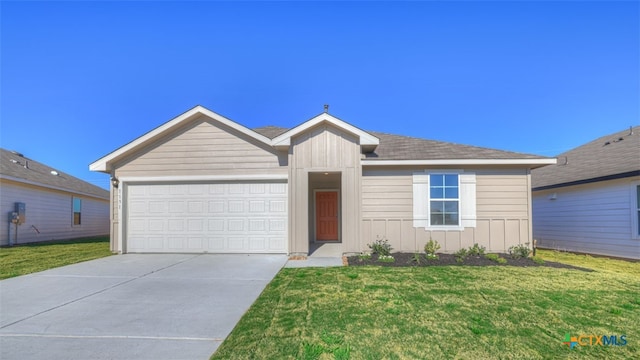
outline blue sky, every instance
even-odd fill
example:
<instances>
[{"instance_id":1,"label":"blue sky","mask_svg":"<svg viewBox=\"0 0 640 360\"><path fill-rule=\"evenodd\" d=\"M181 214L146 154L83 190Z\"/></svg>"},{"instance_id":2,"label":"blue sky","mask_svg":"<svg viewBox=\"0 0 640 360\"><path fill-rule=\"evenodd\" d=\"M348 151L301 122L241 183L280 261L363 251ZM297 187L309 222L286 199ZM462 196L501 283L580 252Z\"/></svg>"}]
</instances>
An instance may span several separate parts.
<instances>
[{"instance_id":1,"label":"blue sky","mask_svg":"<svg viewBox=\"0 0 640 360\"><path fill-rule=\"evenodd\" d=\"M1 1L0 6L0 145L100 186L108 187L108 175L88 172L88 164L198 104L252 128L267 125L292 127L320 113L327 103L332 114L363 129L552 156L603 135L640 124L640 3L608 1L374 2L28 2Z\"/></svg>"}]
</instances>

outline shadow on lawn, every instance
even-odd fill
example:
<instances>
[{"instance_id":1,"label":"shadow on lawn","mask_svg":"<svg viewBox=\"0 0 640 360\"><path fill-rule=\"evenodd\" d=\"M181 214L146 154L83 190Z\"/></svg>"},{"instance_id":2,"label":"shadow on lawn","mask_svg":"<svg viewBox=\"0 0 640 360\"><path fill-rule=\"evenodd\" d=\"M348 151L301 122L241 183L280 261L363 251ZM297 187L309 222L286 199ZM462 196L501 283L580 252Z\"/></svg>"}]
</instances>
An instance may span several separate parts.
<instances>
[{"instance_id":1,"label":"shadow on lawn","mask_svg":"<svg viewBox=\"0 0 640 360\"><path fill-rule=\"evenodd\" d=\"M18 244L10 246L6 245L1 246L1 248L6 248L29 247L38 247L54 245L78 244L93 243L100 243L109 242L109 236L99 236L97 237L83 238L60 240L56 240L35 242Z\"/></svg>"}]
</instances>

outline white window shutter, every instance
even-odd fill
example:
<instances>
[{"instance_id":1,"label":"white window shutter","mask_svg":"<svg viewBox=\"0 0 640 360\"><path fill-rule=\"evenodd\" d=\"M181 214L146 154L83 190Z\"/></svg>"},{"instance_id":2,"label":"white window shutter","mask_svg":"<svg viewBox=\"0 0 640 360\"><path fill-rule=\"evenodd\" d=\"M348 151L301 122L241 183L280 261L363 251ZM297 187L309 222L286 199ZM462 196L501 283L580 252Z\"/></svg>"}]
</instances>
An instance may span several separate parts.
<instances>
[{"instance_id":1,"label":"white window shutter","mask_svg":"<svg viewBox=\"0 0 640 360\"><path fill-rule=\"evenodd\" d=\"M465 172L460 174L460 198L461 208L460 212L461 216L461 226L467 228L476 228L476 173Z\"/></svg>"},{"instance_id":2,"label":"white window shutter","mask_svg":"<svg viewBox=\"0 0 640 360\"><path fill-rule=\"evenodd\" d=\"M413 174L413 227L428 227L429 221L428 205L429 179L429 175L424 172L417 172Z\"/></svg>"}]
</instances>

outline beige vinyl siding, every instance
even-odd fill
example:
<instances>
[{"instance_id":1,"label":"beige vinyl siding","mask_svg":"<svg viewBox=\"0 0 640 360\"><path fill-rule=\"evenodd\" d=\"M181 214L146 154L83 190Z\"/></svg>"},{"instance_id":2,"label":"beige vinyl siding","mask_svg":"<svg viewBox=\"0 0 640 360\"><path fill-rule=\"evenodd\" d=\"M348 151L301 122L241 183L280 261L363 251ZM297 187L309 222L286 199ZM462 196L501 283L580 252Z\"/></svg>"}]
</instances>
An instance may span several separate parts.
<instances>
[{"instance_id":1,"label":"beige vinyl siding","mask_svg":"<svg viewBox=\"0 0 640 360\"><path fill-rule=\"evenodd\" d=\"M286 153L279 153L268 146L217 122L198 119L186 125L169 136L158 141L115 165L117 177L151 176L210 175L287 174Z\"/></svg>"},{"instance_id":2,"label":"beige vinyl siding","mask_svg":"<svg viewBox=\"0 0 640 360\"><path fill-rule=\"evenodd\" d=\"M233 129L217 122L201 118L186 124L169 135L117 162L114 166L114 174L117 178L136 177L200 176L287 175L287 153L276 151L272 148ZM121 188L112 188L111 211L111 251L120 251L122 247L120 236L120 227L118 210L121 206Z\"/></svg>"},{"instance_id":3,"label":"beige vinyl siding","mask_svg":"<svg viewBox=\"0 0 640 360\"><path fill-rule=\"evenodd\" d=\"M13 211L15 202L24 202L26 209L26 222L18 227L18 243L24 243L106 235L109 234L109 201L52 189L5 180L0 180L1 193L0 204L5 221L0 221L0 245L5 245L9 243L8 213ZM82 198L81 225L73 226L72 197Z\"/></svg>"},{"instance_id":4,"label":"beige vinyl siding","mask_svg":"<svg viewBox=\"0 0 640 360\"><path fill-rule=\"evenodd\" d=\"M290 165L289 180L290 184L289 191L289 230L290 252L294 254L307 254L309 250L310 231L309 174L314 173L331 172L340 173L341 215L341 236L344 252L352 252L359 251L360 228L358 225L360 221L361 187L360 147L357 143L355 137L330 125L321 124L292 139L292 143L289 153L289 161Z\"/></svg>"},{"instance_id":5,"label":"beige vinyl siding","mask_svg":"<svg viewBox=\"0 0 640 360\"><path fill-rule=\"evenodd\" d=\"M538 246L547 248L630 258L640 259L640 241L635 232L637 212L634 193L640 181L639 177L580 185L533 192L533 237L538 240ZM551 200L552 194L555 194L555 200Z\"/></svg>"},{"instance_id":6,"label":"beige vinyl siding","mask_svg":"<svg viewBox=\"0 0 640 360\"><path fill-rule=\"evenodd\" d=\"M371 169L364 168L362 180L363 187L362 196L362 250L366 250L366 244L372 242L378 237L386 237L397 251L410 252L423 249L425 243L431 238L441 243L443 252L454 252L463 247L468 247L476 243L486 247L488 251L505 252L510 246L522 243L530 242L529 209L529 177L527 169L493 169L471 168L463 170L476 173L476 208L477 224L475 228L466 228L462 231L427 231L423 228L413 228L413 201L412 176L414 171L423 171L424 168L407 168L395 170Z\"/></svg>"}]
</instances>

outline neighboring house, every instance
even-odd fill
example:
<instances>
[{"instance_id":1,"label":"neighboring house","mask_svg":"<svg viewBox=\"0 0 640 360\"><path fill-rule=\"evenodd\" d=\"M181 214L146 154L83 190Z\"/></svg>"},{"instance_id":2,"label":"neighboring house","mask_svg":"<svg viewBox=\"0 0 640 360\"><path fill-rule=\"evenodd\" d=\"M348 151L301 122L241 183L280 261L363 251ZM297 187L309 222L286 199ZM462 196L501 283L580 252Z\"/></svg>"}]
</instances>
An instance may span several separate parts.
<instances>
[{"instance_id":1,"label":"neighboring house","mask_svg":"<svg viewBox=\"0 0 640 360\"><path fill-rule=\"evenodd\" d=\"M557 164L532 171L533 194L534 236L540 247L620 257L640 259L640 126L602 137L559 155Z\"/></svg>"},{"instance_id":2,"label":"neighboring house","mask_svg":"<svg viewBox=\"0 0 640 360\"><path fill-rule=\"evenodd\" d=\"M513 245L531 242L530 169L556 162L546 157L364 131L325 112L291 129L267 127L252 130L205 108L197 106L96 161L89 169L112 174L112 250L119 252L272 253L308 255L311 243L328 241L341 243L343 253L359 253L377 238L386 237L396 251L411 252L422 249L430 237L440 242L443 251L450 252L479 243L490 251L503 252Z\"/></svg>"},{"instance_id":3,"label":"neighboring house","mask_svg":"<svg viewBox=\"0 0 640 360\"><path fill-rule=\"evenodd\" d=\"M25 243L105 235L109 234L109 192L58 170L28 158L16 152L0 149L0 207L2 211L0 225L0 245L19 244ZM20 219L22 223L17 226L11 222L12 213L16 212L16 204L23 204Z\"/></svg>"}]
</instances>

